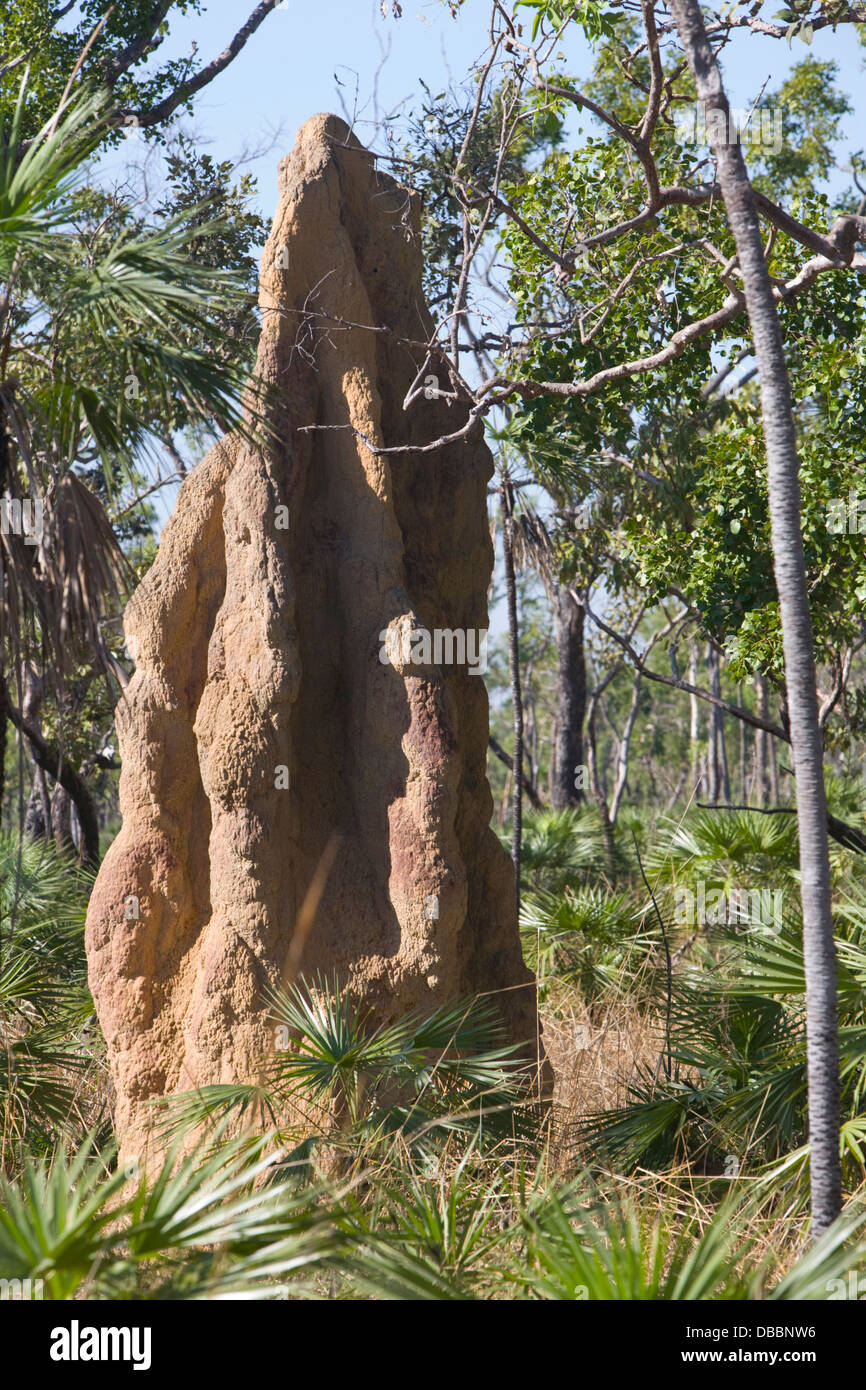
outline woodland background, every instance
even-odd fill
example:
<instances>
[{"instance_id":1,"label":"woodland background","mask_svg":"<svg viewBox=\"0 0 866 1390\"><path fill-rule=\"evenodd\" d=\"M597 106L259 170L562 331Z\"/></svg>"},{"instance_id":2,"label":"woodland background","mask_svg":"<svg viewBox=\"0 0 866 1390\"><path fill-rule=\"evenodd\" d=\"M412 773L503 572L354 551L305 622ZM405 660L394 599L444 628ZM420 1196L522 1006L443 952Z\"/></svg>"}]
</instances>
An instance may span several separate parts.
<instances>
[{"instance_id":1,"label":"woodland background","mask_svg":"<svg viewBox=\"0 0 866 1390\"><path fill-rule=\"evenodd\" d=\"M764 240L763 273L779 330L796 441L805 588L814 641L815 679L792 669L779 600L778 540L768 499L768 398L759 391L754 300L713 150L681 139L671 113L697 101L685 14L638 3L444 3L436 23L481 23L478 64L433 90L420 55L411 98L390 111L358 95L379 80L370 70L342 98L384 166L422 194L427 296L440 328L430 368L484 420L497 465L488 500L496 553L489 686L494 824L514 858L525 956L536 972L547 1047L559 1078L553 1107L538 1108L488 1009L461 1004L373 1036L332 990L279 996L274 1018L298 1040L263 1087L217 1087L167 1104L162 1122L178 1137L205 1125L195 1154L171 1158L159 1183L116 1165L106 1062L86 985L82 933L89 883L119 824L113 709L131 670L120 627L124 599L152 561L174 489L220 431L244 426L238 403L257 345L257 257L267 229L256 181L284 150L273 136L231 160L209 155L193 125L206 94L288 15L258 4L219 58L171 54L172 30L202 13L198 4L66 5L24 0L0 27L0 494L44 504L41 543L10 532L1 538L0 839L0 1277L42 1280L45 1297L357 1297L574 1299L847 1297L849 1273L866 1271L866 834L863 785L866 552L861 528L866 400L862 115L817 35L851 65L866 13L845 4L801 4L775 15L740 5L705 20L724 67L729 43L759 44L769 77L746 104L783 118L781 145L743 144ZM797 692L813 709L828 809L816 791L810 824L796 800ZM803 923L804 841L833 915ZM384 45L410 17L388 2L371 16ZM287 1101L304 1096L309 1125L286 1124ZM337 1094L345 1121L335 1137L324 1116ZM386 1104L396 1077L413 1099Z\"/></svg>"}]
</instances>

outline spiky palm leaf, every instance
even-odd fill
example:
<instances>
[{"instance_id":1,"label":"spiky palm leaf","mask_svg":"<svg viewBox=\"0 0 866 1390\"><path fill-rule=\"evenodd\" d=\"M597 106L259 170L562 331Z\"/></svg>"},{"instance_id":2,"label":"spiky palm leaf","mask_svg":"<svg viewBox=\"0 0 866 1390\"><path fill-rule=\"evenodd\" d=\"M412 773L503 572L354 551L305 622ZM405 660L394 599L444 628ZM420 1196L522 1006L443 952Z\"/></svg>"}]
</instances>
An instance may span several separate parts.
<instances>
[{"instance_id":1,"label":"spiky palm leaf","mask_svg":"<svg viewBox=\"0 0 866 1390\"><path fill-rule=\"evenodd\" d=\"M83 228L85 199L80 187L87 156L104 133L108 99L98 93L69 100L21 152L20 132L30 81L25 74L9 130L0 130L0 343L0 421L8 440L11 464L0 488L45 503L44 533L38 549L14 534L0 537L0 618L15 657L28 645L51 654L47 669L60 676L86 651L109 666L100 624L129 579L115 534L98 497L71 470L100 460L102 477L109 491L119 473L129 478L166 433L195 423L259 439L264 425L261 393L253 382L245 386L246 368L227 351L212 308L249 302L242 274L208 265L195 254L198 243L220 229L195 206L151 228L135 228L127 208L89 234Z\"/></svg>"},{"instance_id":2,"label":"spiky palm leaf","mask_svg":"<svg viewBox=\"0 0 866 1390\"><path fill-rule=\"evenodd\" d=\"M524 886L531 891L561 892L567 887L575 887L584 882L590 873L604 863L604 844L600 818L592 807L559 811L527 811L523 825L521 875Z\"/></svg>"},{"instance_id":3,"label":"spiky palm leaf","mask_svg":"<svg viewBox=\"0 0 866 1390\"><path fill-rule=\"evenodd\" d=\"M534 1297L556 1300L663 1300L667 1301L744 1298L749 1287L737 1268L750 1247L740 1223L734 1221L734 1205L725 1203L703 1229L696 1218L682 1220L675 1211L646 1217L632 1201L616 1200L600 1209L576 1204L580 1188L549 1194L544 1202L537 1202L524 1214L528 1240L526 1269L514 1272Z\"/></svg>"},{"instance_id":4,"label":"spiky palm leaf","mask_svg":"<svg viewBox=\"0 0 866 1390\"><path fill-rule=\"evenodd\" d=\"M158 1101L165 1113L160 1132L171 1137L212 1128L228 1118L250 1124L269 1122L290 1144L316 1143L325 1129L330 1143L337 1139L354 1152L379 1140L432 1144L434 1131L486 1131L492 1138L524 1128L520 1113L532 1104L531 1079L516 1047L503 1042L501 1024L491 1002L469 998L430 1011L414 1010L392 1024L374 1027L335 982L319 977L289 990L275 989L266 992L277 1037L282 1040L271 1057L263 1060L265 1079L261 1086L240 1083L209 1086ZM326 1120L327 1109L335 1106L342 1120L338 1137ZM305 1116L303 1124L298 1117L299 1102ZM298 1161L306 1164L309 1154L305 1151Z\"/></svg>"},{"instance_id":5,"label":"spiky palm leaf","mask_svg":"<svg viewBox=\"0 0 866 1390\"><path fill-rule=\"evenodd\" d=\"M491 1003L475 999L461 1000L428 1013L416 1008L392 1024L369 1028L364 1013L336 984L320 978L308 985L297 987L290 993L277 989L270 993L271 1013L277 1025L296 1038L295 1045L277 1054L271 1069L275 1085L287 1095L302 1091L314 1100L328 1099L339 1093L353 1119L359 1119L364 1094L409 1084L417 1091L464 1082L478 1089L505 1087L520 1069L515 1047L503 1044L501 1024Z\"/></svg>"},{"instance_id":6,"label":"spiky palm leaf","mask_svg":"<svg viewBox=\"0 0 866 1390\"><path fill-rule=\"evenodd\" d=\"M672 823L671 837L656 839L647 856L647 871L652 881L662 883L686 883L700 879L723 886L756 880L762 883L789 881L797 868L798 856L796 823L792 817L764 816L757 813L694 811L684 821Z\"/></svg>"},{"instance_id":7,"label":"spiky palm leaf","mask_svg":"<svg viewBox=\"0 0 866 1390\"><path fill-rule=\"evenodd\" d=\"M471 1146L453 1172L427 1176L409 1173L383 1187L370 1214L362 1216L356 1245L347 1265L353 1283L361 1292L383 1299L452 1301L476 1298L480 1283L488 1283L496 1264L496 1252L503 1242L500 1220L503 1206L503 1191L498 1181L479 1182L477 1175L467 1171L472 1155Z\"/></svg>"},{"instance_id":8,"label":"spiky palm leaf","mask_svg":"<svg viewBox=\"0 0 866 1390\"><path fill-rule=\"evenodd\" d=\"M634 985L636 976L658 944L658 933L654 919L648 919L640 904L626 894L613 894L596 887L582 886L557 893L538 891L526 894L521 901L520 925L525 957L537 974L542 988L552 979L576 984L585 1000L593 999L604 993L609 997Z\"/></svg>"},{"instance_id":9,"label":"spiky palm leaf","mask_svg":"<svg viewBox=\"0 0 866 1390\"><path fill-rule=\"evenodd\" d=\"M87 987L83 932L89 878L52 845L19 841L11 836L0 836L0 1108L5 1142L17 1141L26 1134L34 1148L51 1144L54 1134L75 1119L83 1079L93 1062L82 1041L82 1031L93 1011Z\"/></svg>"},{"instance_id":10,"label":"spiky palm leaf","mask_svg":"<svg viewBox=\"0 0 866 1390\"><path fill-rule=\"evenodd\" d=\"M310 1189L300 1193L292 1181L262 1186L261 1179L281 1160L268 1135L255 1140L224 1141L206 1155L200 1150L179 1161L176 1150L169 1153L153 1181L132 1177L126 1167L109 1174L89 1140L72 1159L61 1150L50 1160L28 1161L18 1181L0 1178L0 1276L42 1280L46 1298L66 1299L83 1294L92 1297L273 1297L285 1292L276 1281L323 1262L339 1247L339 1200Z\"/></svg>"}]
</instances>

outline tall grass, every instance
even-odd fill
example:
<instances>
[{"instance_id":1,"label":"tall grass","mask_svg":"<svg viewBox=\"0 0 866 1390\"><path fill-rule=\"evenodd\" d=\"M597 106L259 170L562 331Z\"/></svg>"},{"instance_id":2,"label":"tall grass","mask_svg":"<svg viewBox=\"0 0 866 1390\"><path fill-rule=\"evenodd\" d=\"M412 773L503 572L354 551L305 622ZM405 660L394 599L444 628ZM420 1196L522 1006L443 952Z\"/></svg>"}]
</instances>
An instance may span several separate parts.
<instances>
[{"instance_id":1,"label":"tall grass","mask_svg":"<svg viewBox=\"0 0 866 1390\"><path fill-rule=\"evenodd\" d=\"M796 842L788 818L694 814L681 824L637 826L646 883L630 840L620 839L614 885L602 873L602 842L591 813L528 816L521 936L537 977L546 1044L558 1077L553 1102L541 1108L523 1067L502 1039L491 1001L466 1000L377 1029L324 978L269 996L276 1034L283 1038L256 1086L211 1086L164 1102L153 1113L169 1153L158 1171L120 1170L105 1116L106 1093L100 1044L86 991L81 928L87 885L51 850L0 842L3 942L4 1176L0 1185L0 1277L42 1279L45 1297L476 1300L824 1299L849 1270L865 1267L866 871L849 854L836 863L847 1203L844 1219L814 1247L807 1248L803 970L796 886ZM772 886L785 904L778 922L726 911L710 923L677 921L677 894L717 885L728 904L735 890Z\"/></svg>"}]
</instances>

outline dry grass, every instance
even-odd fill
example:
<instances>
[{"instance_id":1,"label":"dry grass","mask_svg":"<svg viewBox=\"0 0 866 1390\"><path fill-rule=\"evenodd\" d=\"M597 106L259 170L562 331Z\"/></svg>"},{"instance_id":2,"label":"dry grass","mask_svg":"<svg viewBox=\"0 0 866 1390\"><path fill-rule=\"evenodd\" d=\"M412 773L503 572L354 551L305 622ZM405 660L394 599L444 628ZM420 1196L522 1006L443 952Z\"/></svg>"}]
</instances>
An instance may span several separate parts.
<instances>
[{"instance_id":1,"label":"dry grass","mask_svg":"<svg viewBox=\"0 0 866 1390\"><path fill-rule=\"evenodd\" d=\"M553 1139L550 1169L563 1175L574 1171L575 1151L570 1138L577 1124L589 1114L624 1106L629 1099L628 1088L640 1071L653 1073L660 1064L664 1020L624 996L589 1005L572 986L558 985L541 1009L545 1046L555 1074ZM607 1192L638 1204L642 1218L669 1221L674 1213L681 1222L694 1221L701 1232L711 1223L719 1204L719 1179L710 1186L705 1175L683 1161L662 1172L642 1168L627 1176L603 1170L595 1176ZM771 1195L746 1218L743 1234L743 1261L753 1266L766 1258L775 1282L805 1253L808 1245L808 1218L802 1200ZM747 1177L733 1185L742 1196L753 1186ZM866 1195L866 1182L858 1195Z\"/></svg>"},{"instance_id":2,"label":"dry grass","mask_svg":"<svg viewBox=\"0 0 866 1390\"><path fill-rule=\"evenodd\" d=\"M640 1069L653 1071L659 1062L662 1027L660 1020L623 996L602 1003L588 1004L572 986L557 985L541 1008L544 1044L555 1075L554 1102L554 1168L568 1167L574 1161L570 1137L579 1121L589 1114L622 1106L628 1101L628 1084L635 1079Z\"/></svg>"}]
</instances>

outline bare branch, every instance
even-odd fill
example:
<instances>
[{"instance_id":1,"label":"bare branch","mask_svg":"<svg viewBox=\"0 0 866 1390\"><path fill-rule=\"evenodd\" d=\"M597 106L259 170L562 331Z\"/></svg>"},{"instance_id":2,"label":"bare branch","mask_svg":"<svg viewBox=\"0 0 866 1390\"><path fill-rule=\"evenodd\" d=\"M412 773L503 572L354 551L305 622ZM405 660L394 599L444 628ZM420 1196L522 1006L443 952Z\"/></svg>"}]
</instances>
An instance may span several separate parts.
<instances>
[{"instance_id":1,"label":"bare branch","mask_svg":"<svg viewBox=\"0 0 866 1390\"><path fill-rule=\"evenodd\" d=\"M278 0L261 0L247 21L237 32L224 51L192 77L148 111L119 110L114 119L115 124L145 128L158 124L168 119L178 107L222 73L242 50L248 40L277 5ZM167 12L170 5L161 4L156 8Z\"/></svg>"},{"instance_id":2,"label":"bare branch","mask_svg":"<svg viewBox=\"0 0 866 1390\"><path fill-rule=\"evenodd\" d=\"M572 587L571 592L576 601L583 603L587 614L595 624L623 649L637 669L649 680L664 684L694 695L750 725L763 730L785 742L791 742L787 731L771 721L765 720L743 707L735 705L682 679L663 675L649 668L644 658L634 648L630 640L615 631L591 610L587 595L579 596Z\"/></svg>"}]
</instances>

